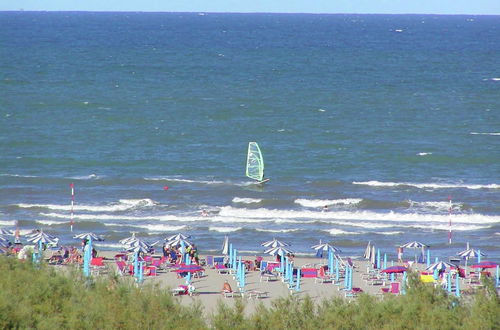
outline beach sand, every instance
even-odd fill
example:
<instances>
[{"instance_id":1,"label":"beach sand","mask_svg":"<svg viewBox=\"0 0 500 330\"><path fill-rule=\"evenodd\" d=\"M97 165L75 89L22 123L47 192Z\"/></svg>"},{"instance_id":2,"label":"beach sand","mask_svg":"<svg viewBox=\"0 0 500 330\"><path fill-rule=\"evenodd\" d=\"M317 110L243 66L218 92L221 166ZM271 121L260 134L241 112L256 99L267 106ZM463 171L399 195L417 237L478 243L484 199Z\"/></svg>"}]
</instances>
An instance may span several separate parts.
<instances>
[{"instance_id":1,"label":"beach sand","mask_svg":"<svg viewBox=\"0 0 500 330\"><path fill-rule=\"evenodd\" d=\"M242 299L245 304L245 310L246 314L252 314L261 303L269 308L275 299L292 295L302 298L309 296L314 301L319 303L323 300L335 297L345 297L344 291L338 289L343 287L343 279L338 286L330 282L322 283L315 283L315 278L302 278L300 291L289 290L287 285L280 278L272 281L261 281L259 271L247 271L245 292L256 290L267 293L264 297L258 298L245 296L241 297L224 297L221 293L224 282L228 281L234 291L238 290L237 283L232 274L219 274L216 269L205 267L205 276L198 278L193 278L191 282L196 289L196 294L192 296L186 295L174 297L183 305L191 305L198 301L203 305L205 314L209 315L216 311L219 300L232 307L237 299ZM143 285L158 285L160 289L169 291L173 288L186 284L185 278L179 278L172 268L167 270L159 270L157 276L145 276ZM361 274L366 272L369 262L363 259L353 260L355 266L353 276L353 287L358 288L369 294L380 294L382 285L369 285L362 279ZM108 272L116 273L116 265L114 261L114 255L118 252L104 251L98 254L104 258L108 268ZM295 267L301 267L305 265L317 266L326 260L315 258L296 258L294 262ZM243 256L243 260L254 260L256 256ZM270 256L264 260L275 261ZM128 277L131 281L131 276L124 276L125 281ZM390 283L385 283L387 287Z\"/></svg>"}]
</instances>

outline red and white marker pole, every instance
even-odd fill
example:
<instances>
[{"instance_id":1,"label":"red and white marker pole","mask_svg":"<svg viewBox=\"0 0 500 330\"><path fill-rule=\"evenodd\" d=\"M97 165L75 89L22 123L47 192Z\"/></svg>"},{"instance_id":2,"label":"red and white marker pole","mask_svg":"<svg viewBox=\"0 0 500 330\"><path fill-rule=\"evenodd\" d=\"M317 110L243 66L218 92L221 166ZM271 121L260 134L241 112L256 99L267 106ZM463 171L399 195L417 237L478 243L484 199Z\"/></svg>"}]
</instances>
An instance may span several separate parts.
<instances>
[{"instance_id":1,"label":"red and white marker pole","mask_svg":"<svg viewBox=\"0 0 500 330\"><path fill-rule=\"evenodd\" d=\"M71 192L71 207L70 224L71 232L73 231L74 217L74 184L72 183L70 184Z\"/></svg>"},{"instance_id":2,"label":"red and white marker pole","mask_svg":"<svg viewBox=\"0 0 500 330\"><path fill-rule=\"evenodd\" d=\"M452 242L452 231L451 222L452 204L452 200L450 195L449 198L449 232L448 236L450 246Z\"/></svg>"}]
</instances>

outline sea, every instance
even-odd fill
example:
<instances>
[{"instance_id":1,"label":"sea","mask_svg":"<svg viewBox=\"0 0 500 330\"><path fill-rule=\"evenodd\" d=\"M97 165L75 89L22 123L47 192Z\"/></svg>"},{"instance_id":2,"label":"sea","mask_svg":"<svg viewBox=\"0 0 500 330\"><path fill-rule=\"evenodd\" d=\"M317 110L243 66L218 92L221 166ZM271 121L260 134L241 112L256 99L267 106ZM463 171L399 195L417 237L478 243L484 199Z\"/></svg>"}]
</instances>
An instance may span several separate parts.
<instances>
[{"instance_id":1,"label":"sea","mask_svg":"<svg viewBox=\"0 0 500 330\"><path fill-rule=\"evenodd\" d=\"M361 256L369 241L394 260L398 246L415 240L430 246L431 256L445 260L470 246L486 254L482 259L500 261L500 16L285 14L94 12L0 12L0 228L19 229L22 235L36 228L58 237L61 245L80 245L74 235L91 231L106 239L96 245L102 250L120 250L119 240L132 235L161 245L166 237L179 233L189 234L202 253L219 254L226 234L235 249L247 255L265 254L261 243L275 238L287 244L296 255L314 256L313 244L329 243L341 249L342 256ZM260 187L244 175L248 147L249 141L257 142L262 150L268 183ZM419 251L407 250L410 257Z\"/></svg>"}]
</instances>

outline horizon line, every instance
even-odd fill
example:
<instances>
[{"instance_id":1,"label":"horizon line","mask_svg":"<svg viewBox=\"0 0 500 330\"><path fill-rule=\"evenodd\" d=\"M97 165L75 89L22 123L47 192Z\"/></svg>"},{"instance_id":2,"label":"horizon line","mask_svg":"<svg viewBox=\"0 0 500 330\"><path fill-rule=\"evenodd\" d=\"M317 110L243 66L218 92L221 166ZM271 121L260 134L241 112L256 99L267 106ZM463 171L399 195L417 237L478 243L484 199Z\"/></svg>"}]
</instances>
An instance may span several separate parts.
<instances>
[{"instance_id":1,"label":"horizon line","mask_svg":"<svg viewBox=\"0 0 500 330\"><path fill-rule=\"evenodd\" d=\"M386 13L382 12L376 12L372 13L366 12L278 12L272 11L268 12L264 11L225 11L221 12L217 11L170 11L136 10L50 10L14 9L8 9L6 10L0 9L0 12L49 12L72 13L76 12L89 13L160 13L168 13L175 14L173 13L194 14L272 14L282 14L286 15L295 14L320 15L422 15L445 16L500 16L500 13L496 14L487 14L479 13L481 14L461 13L424 13L418 12L414 13L410 12Z\"/></svg>"}]
</instances>

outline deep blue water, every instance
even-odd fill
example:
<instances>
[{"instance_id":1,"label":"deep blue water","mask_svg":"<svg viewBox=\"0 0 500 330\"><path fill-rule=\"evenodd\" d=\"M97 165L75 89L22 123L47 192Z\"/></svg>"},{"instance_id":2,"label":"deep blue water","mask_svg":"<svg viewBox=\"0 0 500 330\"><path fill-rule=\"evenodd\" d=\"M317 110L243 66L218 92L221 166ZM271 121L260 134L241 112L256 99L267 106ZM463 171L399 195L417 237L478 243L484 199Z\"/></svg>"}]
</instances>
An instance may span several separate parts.
<instances>
[{"instance_id":1,"label":"deep blue water","mask_svg":"<svg viewBox=\"0 0 500 330\"><path fill-rule=\"evenodd\" d=\"M75 183L75 233L92 230L107 238L101 248L119 248L117 241L134 231L151 242L179 231L189 233L202 250L218 250L226 233L239 251L261 251L260 242L276 237L290 243L297 253L313 253L309 247L321 239L339 246L345 255L360 255L368 240L395 256L396 246L416 239L430 245L436 256L447 257L465 248L467 241L494 260L500 260L500 16L247 14L129 13L60 13L0 12L0 225L13 229L16 219L23 231L39 227L60 237L62 244L76 244L69 231L70 206L70 183ZM270 182L261 189L244 177L247 142L256 140L262 149ZM449 196L452 200L453 245L448 245ZM200 217L201 209L210 210L210 217Z\"/></svg>"}]
</instances>

